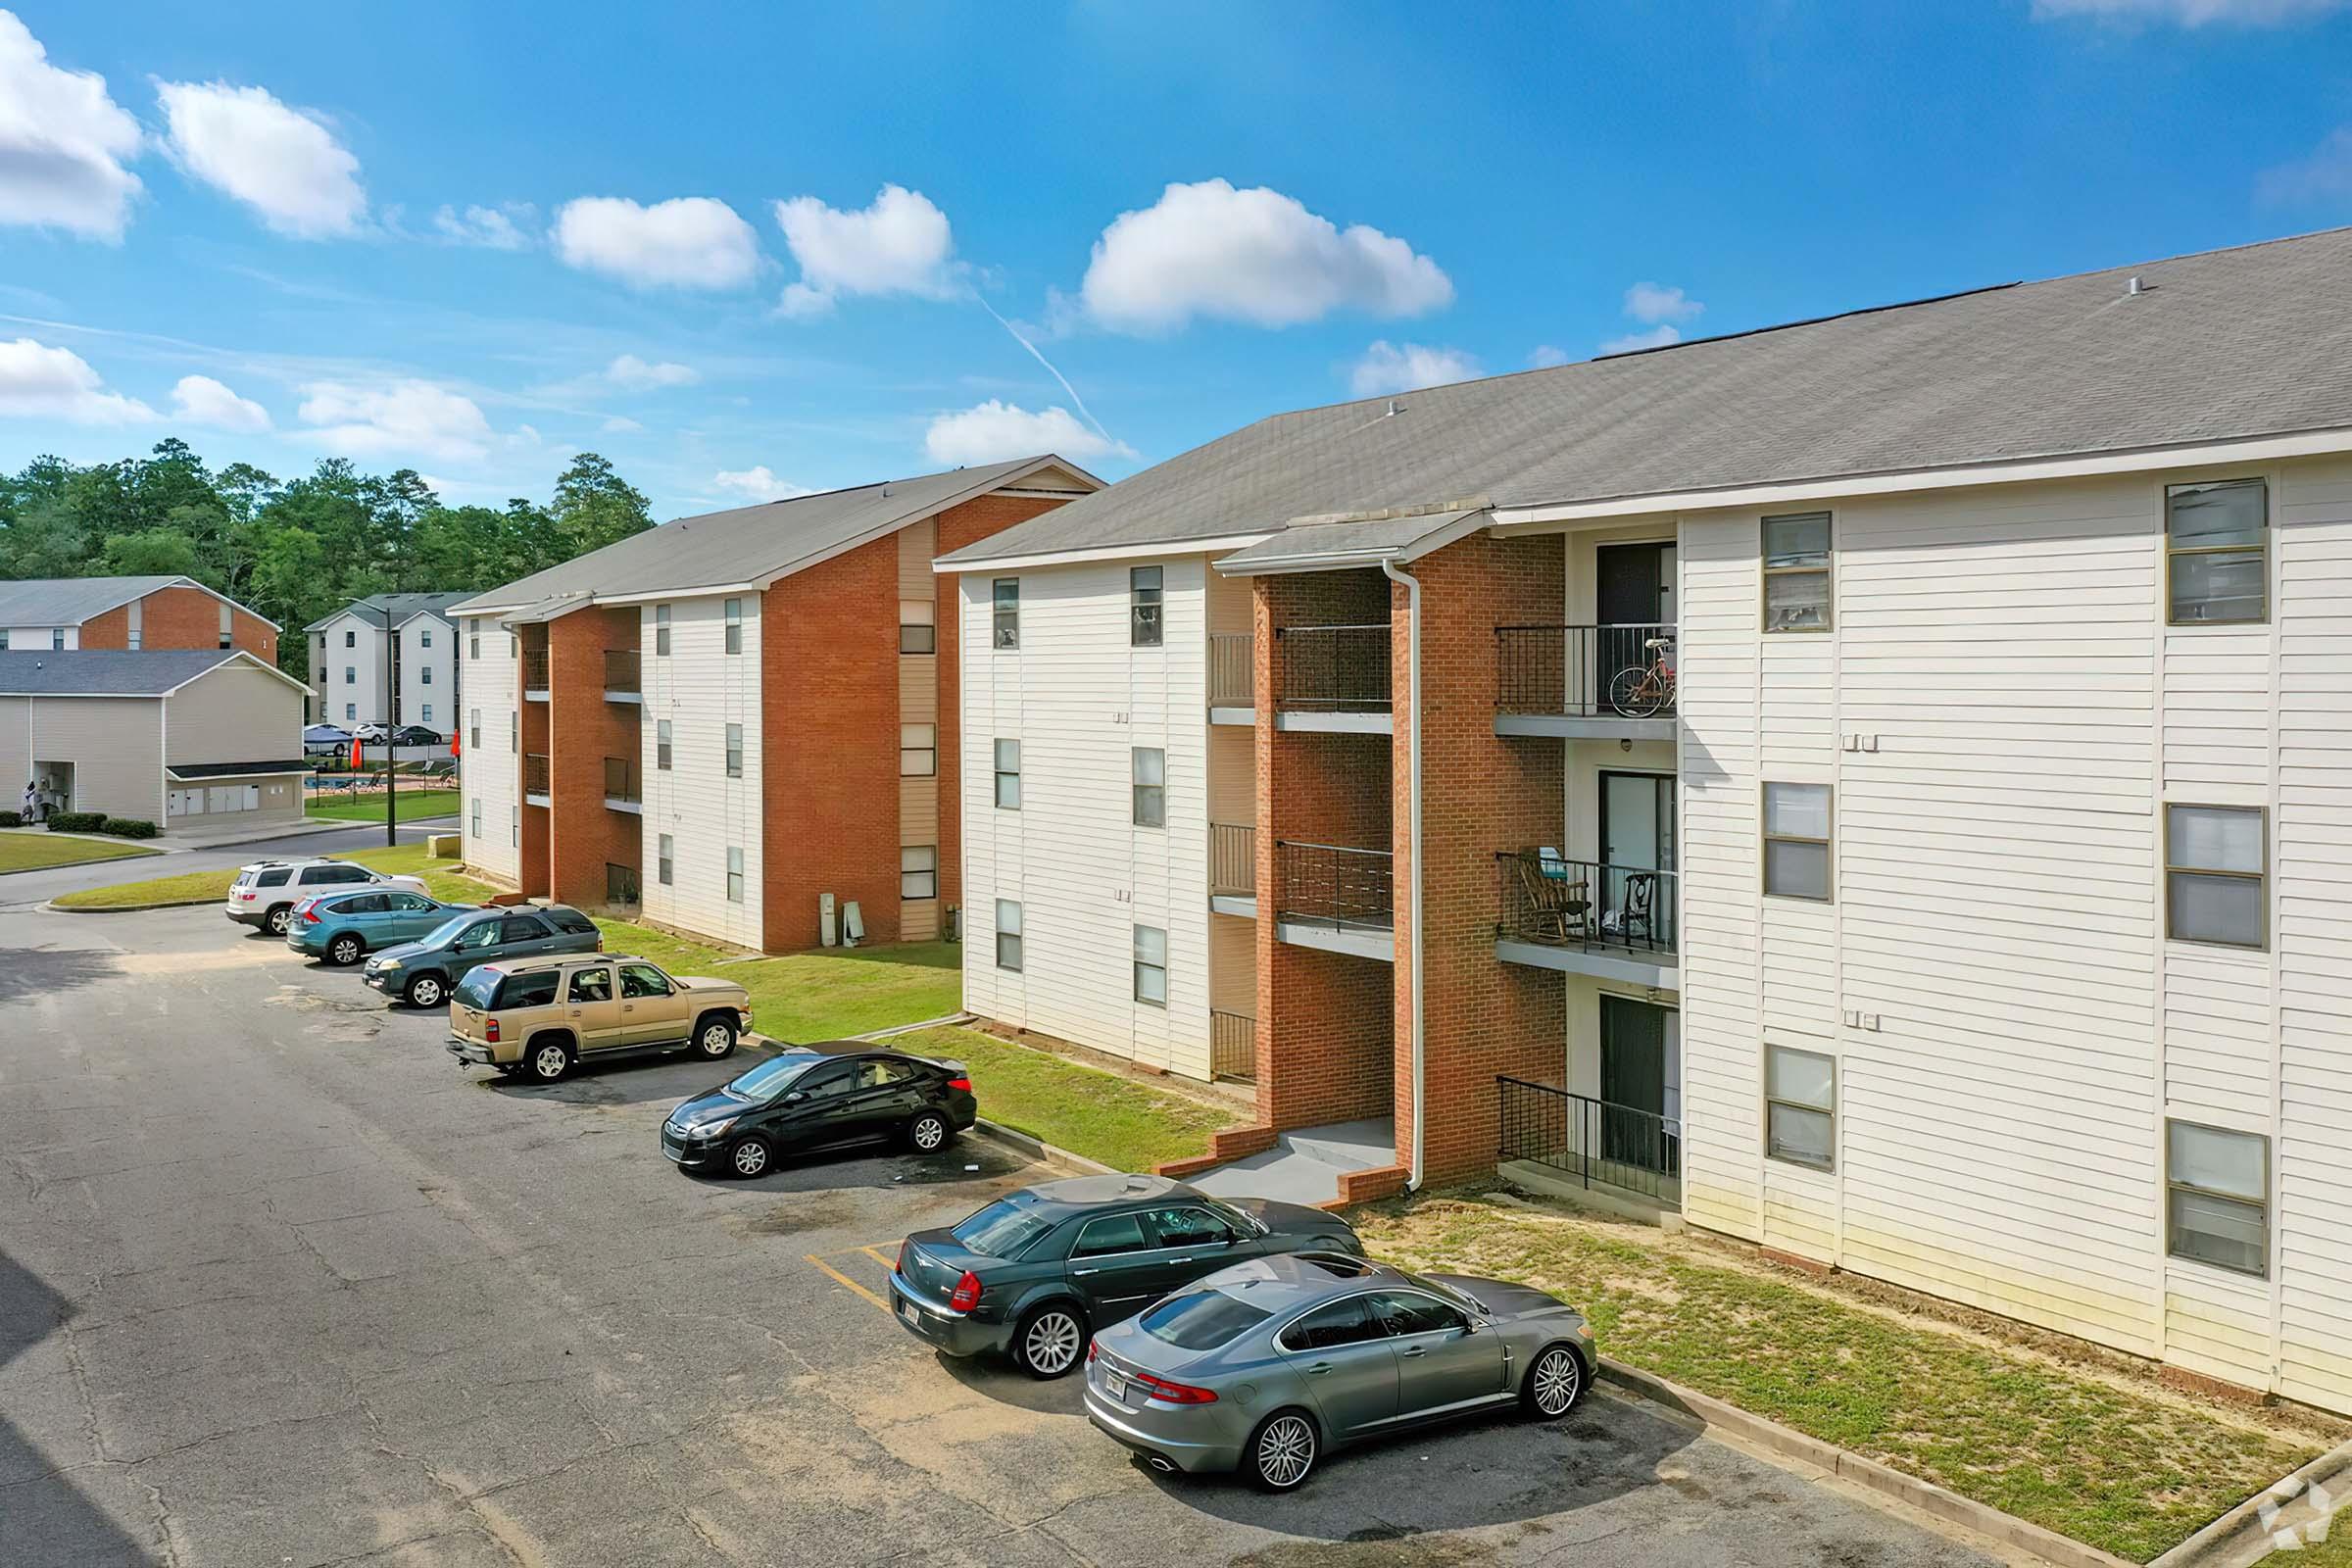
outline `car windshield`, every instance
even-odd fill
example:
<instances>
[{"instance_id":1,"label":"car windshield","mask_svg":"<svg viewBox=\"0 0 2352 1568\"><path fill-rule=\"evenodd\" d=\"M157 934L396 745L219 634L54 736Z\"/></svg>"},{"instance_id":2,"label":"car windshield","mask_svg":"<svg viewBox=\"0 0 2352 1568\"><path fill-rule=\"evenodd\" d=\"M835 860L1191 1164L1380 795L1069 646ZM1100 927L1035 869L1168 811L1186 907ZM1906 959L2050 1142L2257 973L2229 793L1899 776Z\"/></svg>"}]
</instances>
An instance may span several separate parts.
<instances>
[{"instance_id":1,"label":"car windshield","mask_svg":"<svg viewBox=\"0 0 2352 1568\"><path fill-rule=\"evenodd\" d=\"M810 1067L829 1058L816 1055L800 1056L788 1054L763 1062L723 1087L723 1092L734 1098L754 1102L771 1101L788 1091L794 1082Z\"/></svg>"},{"instance_id":2,"label":"car windshield","mask_svg":"<svg viewBox=\"0 0 2352 1568\"><path fill-rule=\"evenodd\" d=\"M1272 1315L1266 1310L1218 1289L1166 1298L1146 1310L1137 1321L1147 1334L1181 1349L1199 1351L1220 1348Z\"/></svg>"},{"instance_id":3,"label":"car windshield","mask_svg":"<svg viewBox=\"0 0 2352 1568\"><path fill-rule=\"evenodd\" d=\"M1479 1316L1488 1315L1485 1304L1461 1290L1422 1276L1407 1273L1403 1276L1417 1287L1444 1300L1449 1301Z\"/></svg>"},{"instance_id":4,"label":"car windshield","mask_svg":"<svg viewBox=\"0 0 2352 1568\"><path fill-rule=\"evenodd\" d=\"M477 968L467 975L455 990L454 995L457 1001L468 1006L485 1010L490 1009L501 976L488 968Z\"/></svg>"},{"instance_id":5,"label":"car windshield","mask_svg":"<svg viewBox=\"0 0 2352 1568\"><path fill-rule=\"evenodd\" d=\"M429 947L442 947L453 941L466 924L468 916L461 915L445 921L422 939L422 945Z\"/></svg>"},{"instance_id":6,"label":"car windshield","mask_svg":"<svg viewBox=\"0 0 2352 1568\"><path fill-rule=\"evenodd\" d=\"M1054 1227L1054 1217L1041 1212L1034 1200L1023 1201L1021 1194L988 1204L953 1228L950 1234L968 1250L990 1257L1017 1258L1028 1247Z\"/></svg>"}]
</instances>

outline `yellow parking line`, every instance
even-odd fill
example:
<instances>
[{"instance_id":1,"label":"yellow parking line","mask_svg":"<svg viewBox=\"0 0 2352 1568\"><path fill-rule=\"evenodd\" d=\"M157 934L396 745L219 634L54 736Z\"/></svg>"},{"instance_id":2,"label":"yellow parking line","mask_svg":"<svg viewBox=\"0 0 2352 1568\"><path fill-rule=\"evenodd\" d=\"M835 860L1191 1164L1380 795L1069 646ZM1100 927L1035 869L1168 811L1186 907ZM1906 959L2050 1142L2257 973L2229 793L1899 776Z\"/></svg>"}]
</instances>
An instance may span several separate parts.
<instances>
[{"instance_id":1,"label":"yellow parking line","mask_svg":"<svg viewBox=\"0 0 2352 1568\"><path fill-rule=\"evenodd\" d=\"M833 1267L815 1254L805 1254L806 1260L832 1279L886 1313L891 1310L887 1302L872 1291Z\"/></svg>"},{"instance_id":2,"label":"yellow parking line","mask_svg":"<svg viewBox=\"0 0 2352 1568\"><path fill-rule=\"evenodd\" d=\"M865 1246L858 1250L894 1272L896 1268L896 1258L892 1255L887 1255L876 1246Z\"/></svg>"}]
</instances>

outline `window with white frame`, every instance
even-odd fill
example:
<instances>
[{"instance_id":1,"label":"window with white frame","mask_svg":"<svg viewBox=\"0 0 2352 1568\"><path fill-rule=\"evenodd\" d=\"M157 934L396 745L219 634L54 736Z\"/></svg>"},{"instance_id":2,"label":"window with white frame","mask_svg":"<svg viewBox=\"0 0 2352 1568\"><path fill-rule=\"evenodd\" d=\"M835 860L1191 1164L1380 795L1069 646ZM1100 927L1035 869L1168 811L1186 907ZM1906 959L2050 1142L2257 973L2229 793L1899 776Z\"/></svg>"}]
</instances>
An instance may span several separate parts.
<instances>
[{"instance_id":1,"label":"window with white frame","mask_svg":"<svg viewBox=\"0 0 2352 1568\"><path fill-rule=\"evenodd\" d=\"M519 804L511 804L511 847L519 848Z\"/></svg>"},{"instance_id":2,"label":"window with white frame","mask_svg":"<svg viewBox=\"0 0 2352 1568\"><path fill-rule=\"evenodd\" d=\"M468 748L478 752L481 747L481 711L478 708L470 710L468 728Z\"/></svg>"},{"instance_id":3,"label":"window with white frame","mask_svg":"<svg viewBox=\"0 0 2352 1568\"><path fill-rule=\"evenodd\" d=\"M660 718L657 722L657 769L664 771L672 768L672 720Z\"/></svg>"},{"instance_id":4,"label":"window with white frame","mask_svg":"<svg viewBox=\"0 0 2352 1568\"><path fill-rule=\"evenodd\" d=\"M1768 633L1829 630L1832 624L1832 517L1825 512L1762 518L1763 629Z\"/></svg>"},{"instance_id":5,"label":"window with white frame","mask_svg":"<svg viewBox=\"0 0 2352 1568\"><path fill-rule=\"evenodd\" d=\"M519 753L519 710L510 710L510 753Z\"/></svg>"},{"instance_id":6,"label":"window with white frame","mask_svg":"<svg viewBox=\"0 0 2352 1568\"><path fill-rule=\"evenodd\" d=\"M344 634L344 648L349 649L356 647L356 629L347 627Z\"/></svg>"},{"instance_id":7,"label":"window with white frame","mask_svg":"<svg viewBox=\"0 0 2352 1568\"><path fill-rule=\"evenodd\" d=\"M2241 478L2166 487L2168 618L2171 624L2261 623L2267 620L2268 539L2267 482L2260 478Z\"/></svg>"},{"instance_id":8,"label":"window with white frame","mask_svg":"<svg viewBox=\"0 0 2352 1568\"><path fill-rule=\"evenodd\" d=\"M900 603L900 653L909 655L931 655L937 652L936 629L936 610L933 602L908 600Z\"/></svg>"},{"instance_id":9,"label":"window with white frame","mask_svg":"<svg viewBox=\"0 0 2352 1568\"><path fill-rule=\"evenodd\" d=\"M356 666L344 666L344 682L347 686L356 684Z\"/></svg>"},{"instance_id":10,"label":"window with white frame","mask_svg":"<svg viewBox=\"0 0 2352 1568\"><path fill-rule=\"evenodd\" d=\"M2173 940L2257 949L2267 948L2267 810L2261 808L2168 804L2165 808L2167 909L2167 933Z\"/></svg>"},{"instance_id":11,"label":"window with white frame","mask_svg":"<svg viewBox=\"0 0 2352 1568\"><path fill-rule=\"evenodd\" d=\"M670 635L671 619L670 607L665 604L656 606L654 611L655 626L655 652L658 658L670 654Z\"/></svg>"},{"instance_id":12,"label":"window with white frame","mask_svg":"<svg viewBox=\"0 0 2352 1568\"><path fill-rule=\"evenodd\" d=\"M233 642L232 608L225 603L220 607L219 619L219 648L222 650L231 649Z\"/></svg>"},{"instance_id":13,"label":"window with white frame","mask_svg":"<svg viewBox=\"0 0 2352 1568\"><path fill-rule=\"evenodd\" d=\"M1165 826L1165 768L1164 750L1156 748L1134 748L1131 755L1132 817L1134 825L1156 828Z\"/></svg>"},{"instance_id":14,"label":"window with white frame","mask_svg":"<svg viewBox=\"0 0 2352 1568\"><path fill-rule=\"evenodd\" d=\"M2170 1119L2167 1123L2168 1254L2262 1278L2268 1275L2269 1241L2270 1143L2268 1137Z\"/></svg>"},{"instance_id":15,"label":"window with white frame","mask_svg":"<svg viewBox=\"0 0 2352 1568\"><path fill-rule=\"evenodd\" d=\"M901 898L907 901L926 900L937 898L937 846L910 846L902 848Z\"/></svg>"},{"instance_id":16,"label":"window with white frame","mask_svg":"<svg viewBox=\"0 0 2352 1568\"><path fill-rule=\"evenodd\" d=\"M1768 895L1830 902L1833 896L1832 850L1833 791L1828 784L1766 783L1762 786L1763 890Z\"/></svg>"},{"instance_id":17,"label":"window with white frame","mask_svg":"<svg viewBox=\"0 0 2352 1568\"><path fill-rule=\"evenodd\" d=\"M1019 580L1015 578L997 578L992 583L993 631L993 646L1000 650L1017 649L1019 645Z\"/></svg>"},{"instance_id":18,"label":"window with white frame","mask_svg":"<svg viewBox=\"0 0 2352 1568\"><path fill-rule=\"evenodd\" d=\"M1162 569L1159 565L1130 568L1130 640L1133 647L1161 647L1163 642L1162 600Z\"/></svg>"},{"instance_id":19,"label":"window with white frame","mask_svg":"<svg viewBox=\"0 0 2352 1568\"><path fill-rule=\"evenodd\" d=\"M727 777L738 778L743 776L744 753L742 724L730 723L725 726L725 772Z\"/></svg>"},{"instance_id":20,"label":"window with white frame","mask_svg":"<svg viewBox=\"0 0 2352 1568\"><path fill-rule=\"evenodd\" d=\"M1018 740L996 739L994 743L995 804L998 808L1016 810L1021 807L1020 745Z\"/></svg>"},{"instance_id":21,"label":"window with white frame","mask_svg":"<svg viewBox=\"0 0 2352 1568\"><path fill-rule=\"evenodd\" d=\"M739 599L724 600L724 652L730 655L740 654L742 650L743 616L743 601Z\"/></svg>"},{"instance_id":22,"label":"window with white frame","mask_svg":"<svg viewBox=\"0 0 2352 1568\"><path fill-rule=\"evenodd\" d=\"M996 903L996 964L999 968L1017 972L1022 969L1022 906L1017 902L999 899Z\"/></svg>"},{"instance_id":23,"label":"window with white frame","mask_svg":"<svg viewBox=\"0 0 2352 1568\"><path fill-rule=\"evenodd\" d=\"M657 879L659 884L666 886L673 884L674 838L668 834L660 834L658 840Z\"/></svg>"},{"instance_id":24,"label":"window with white frame","mask_svg":"<svg viewBox=\"0 0 2352 1568\"><path fill-rule=\"evenodd\" d=\"M432 670L431 664L425 664L419 667L419 684L432 684Z\"/></svg>"},{"instance_id":25,"label":"window with white frame","mask_svg":"<svg viewBox=\"0 0 2352 1568\"><path fill-rule=\"evenodd\" d=\"M1167 999L1166 937L1164 929L1136 926L1134 930L1133 968L1133 999L1143 1004L1165 1007Z\"/></svg>"},{"instance_id":26,"label":"window with white frame","mask_svg":"<svg viewBox=\"0 0 2352 1568\"><path fill-rule=\"evenodd\" d=\"M1829 1055L1769 1044L1765 1045L1766 1153L1769 1157L1826 1171L1835 1167L1836 1061Z\"/></svg>"},{"instance_id":27,"label":"window with white frame","mask_svg":"<svg viewBox=\"0 0 2352 1568\"><path fill-rule=\"evenodd\" d=\"M65 651L65 630L61 628L52 628L52 651Z\"/></svg>"},{"instance_id":28,"label":"window with white frame","mask_svg":"<svg viewBox=\"0 0 2352 1568\"><path fill-rule=\"evenodd\" d=\"M419 643L421 648L428 649L432 647L432 632L429 626L419 628Z\"/></svg>"},{"instance_id":29,"label":"window with white frame","mask_svg":"<svg viewBox=\"0 0 2352 1568\"><path fill-rule=\"evenodd\" d=\"M470 802L470 835L478 840L483 834L483 815L481 800L477 797Z\"/></svg>"},{"instance_id":30,"label":"window with white frame","mask_svg":"<svg viewBox=\"0 0 2352 1568\"><path fill-rule=\"evenodd\" d=\"M419 722L429 728L433 720L433 710L431 703L420 704L419 716Z\"/></svg>"},{"instance_id":31,"label":"window with white frame","mask_svg":"<svg viewBox=\"0 0 2352 1568\"><path fill-rule=\"evenodd\" d=\"M356 704L347 703L344 710L346 721L356 720Z\"/></svg>"},{"instance_id":32,"label":"window with white frame","mask_svg":"<svg viewBox=\"0 0 2352 1568\"><path fill-rule=\"evenodd\" d=\"M902 777L930 777L936 775L937 748L936 724L920 723L901 725L900 773Z\"/></svg>"},{"instance_id":33,"label":"window with white frame","mask_svg":"<svg viewBox=\"0 0 2352 1568\"><path fill-rule=\"evenodd\" d=\"M729 903L740 904L745 902L744 851L738 847L728 847L726 854L726 898Z\"/></svg>"}]
</instances>

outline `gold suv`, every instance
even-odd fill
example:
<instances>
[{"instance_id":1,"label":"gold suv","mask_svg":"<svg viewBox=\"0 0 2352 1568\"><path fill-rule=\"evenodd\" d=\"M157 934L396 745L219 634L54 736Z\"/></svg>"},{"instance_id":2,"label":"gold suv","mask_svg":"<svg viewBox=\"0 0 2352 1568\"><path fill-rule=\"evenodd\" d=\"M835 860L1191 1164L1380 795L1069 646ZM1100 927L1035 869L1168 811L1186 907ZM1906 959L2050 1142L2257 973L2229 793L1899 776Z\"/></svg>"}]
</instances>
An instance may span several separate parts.
<instances>
[{"instance_id":1,"label":"gold suv","mask_svg":"<svg viewBox=\"0 0 2352 1568\"><path fill-rule=\"evenodd\" d=\"M474 968L451 995L448 1051L462 1061L492 1065L504 1074L551 1084L564 1077L578 1060L688 1050L711 1061L727 1057L753 1018L746 989L724 979L673 976L646 959L608 954L504 960Z\"/></svg>"}]
</instances>

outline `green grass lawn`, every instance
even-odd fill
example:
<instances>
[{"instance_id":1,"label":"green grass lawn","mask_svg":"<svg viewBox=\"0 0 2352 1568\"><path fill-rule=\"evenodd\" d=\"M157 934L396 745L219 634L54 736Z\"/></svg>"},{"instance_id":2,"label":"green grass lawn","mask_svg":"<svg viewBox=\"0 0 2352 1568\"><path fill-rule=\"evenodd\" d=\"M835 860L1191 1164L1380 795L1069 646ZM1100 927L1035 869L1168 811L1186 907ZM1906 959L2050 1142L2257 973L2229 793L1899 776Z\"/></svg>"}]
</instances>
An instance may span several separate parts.
<instances>
[{"instance_id":1,"label":"green grass lawn","mask_svg":"<svg viewBox=\"0 0 2352 1568\"><path fill-rule=\"evenodd\" d=\"M2153 1557L2327 1447L2323 1440L2253 1412L2237 1415L2061 1364L2027 1350L1871 1308L1747 1266L1704 1242L1633 1226L1454 1198L1380 1203L1353 1216L1373 1252L1408 1266L1448 1268L1530 1283L1560 1295L1588 1312L1605 1354L2137 1562Z\"/></svg>"},{"instance_id":2,"label":"green grass lawn","mask_svg":"<svg viewBox=\"0 0 2352 1568\"><path fill-rule=\"evenodd\" d=\"M769 958L743 958L722 950L627 921L599 919L608 951L642 956L676 973L713 975L743 985L751 992L757 1029L774 1038L799 1043L844 1038L956 1013L960 1007L960 949L954 944L934 943L825 950Z\"/></svg>"},{"instance_id":3,"label":"green grass lawn","mask_svg":"<svg viewBox=\"0 0 2352 1568\"><path fill-rule=\"evenodd\" d=\"M69 864L142 857L158 852L129 843L99 841L51 833L44 831L0 831L0 872L30 870Z\"/></svg>"},{"instance_id":4,"label":"green grass lawn","mask_svg":"<svg viewBox=\"0 0 2352 1568\"><path fill-rule=\"evenodd\" d=\"M63 907L104 909L162 903L224 900L235 875L234 868L182 874L68 893L54 901ZM387 873L422 875L432 896L445 902L482 902L496 890L454 869L457 862L429 859L421 844L337 855L326 858L355 861Z\"/></svg>"},{"instance_id":5,"label":"green grass lawn","mask_svg":"<svg viewBox=\"0 0 2352 1568\"><path fill-rule=\"evenodd\" d=\"M461 794L453 789L403 788L396 793L397 820L404 822L426 817L453 816L461 811ZM384 819L383 796L379 795L346 798L314 796L307 805L307 815L313 819L380 822Z\"/></svg>"}]
</instances>

